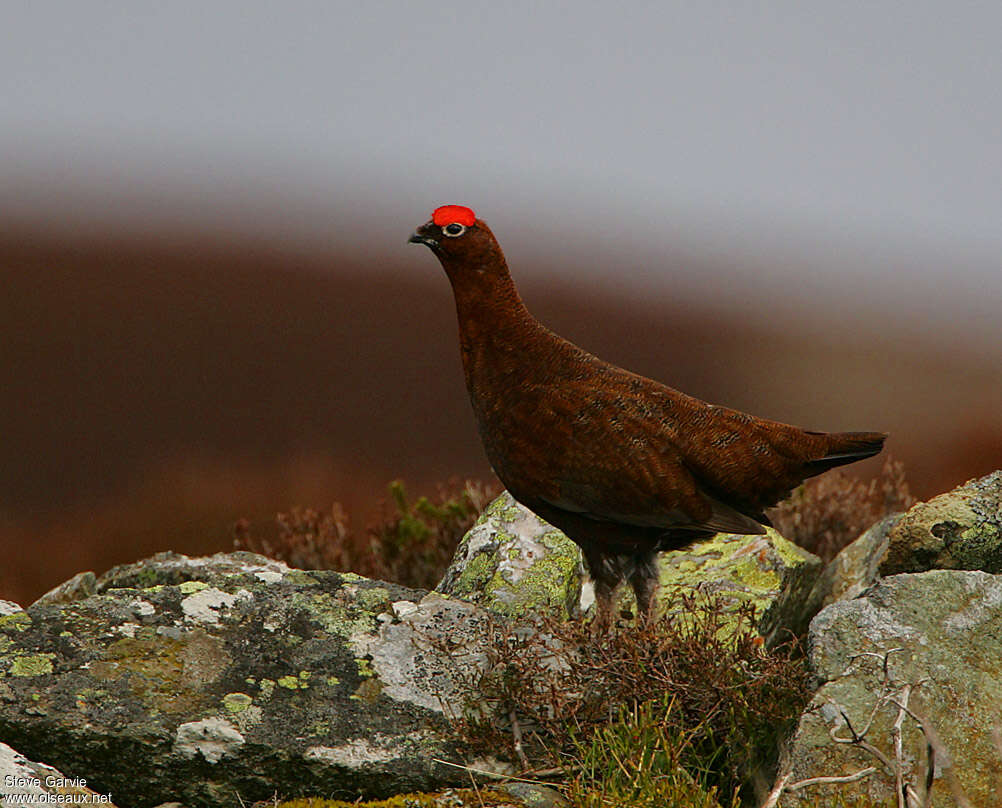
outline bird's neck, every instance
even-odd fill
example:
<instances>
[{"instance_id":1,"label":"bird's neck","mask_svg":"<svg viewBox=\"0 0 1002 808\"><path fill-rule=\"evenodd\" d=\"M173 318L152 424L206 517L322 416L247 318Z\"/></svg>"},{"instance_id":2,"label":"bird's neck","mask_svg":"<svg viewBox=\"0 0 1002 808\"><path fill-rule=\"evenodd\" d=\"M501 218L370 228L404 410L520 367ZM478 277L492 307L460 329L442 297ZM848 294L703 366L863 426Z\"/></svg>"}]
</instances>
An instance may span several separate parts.
<instances>
[{"instance_id":1,"label":"bird's neck","mask_svg":"<svg viewBox=\"0 0 1002 808\"><path fill-rule=\"evenodd\" d=\"M483 266L471 266L468 262L460 267L444 266L453 288L459 325L460 347L468 385L479 375L496 370L498 366L514 367L527 346L542 327L529 312L522 301L502 259Z\"/></svg>"}]
</instances>

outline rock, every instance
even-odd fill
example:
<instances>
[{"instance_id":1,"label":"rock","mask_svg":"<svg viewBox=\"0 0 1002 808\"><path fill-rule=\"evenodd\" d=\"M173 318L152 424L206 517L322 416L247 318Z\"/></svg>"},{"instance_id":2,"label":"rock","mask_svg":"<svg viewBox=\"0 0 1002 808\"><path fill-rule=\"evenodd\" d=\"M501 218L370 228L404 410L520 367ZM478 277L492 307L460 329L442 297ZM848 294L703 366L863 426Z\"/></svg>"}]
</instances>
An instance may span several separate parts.
<instances>
[{"instance_id":1,"label":"rock","mask_svg":"<svg viewBox=\"0 0 1002 808\"><path fill-rule=\"evenodd\" d=\"M5 808L16 804L13 798L29 796L32 800L24 805L67 804L104 805L115 808L111 794L101 794L90 789L83 778L69 778L53 767L30 760L4 743L0 743L0 804Z\"/></svg>"},{"instance_id":2,"label":"rock","mask_svg":"<svg viewBox=\"0 0 1002 808\"><path fill-rule=\"evenodd\" d=\"M886 552L889 532L902 517L902 512L885 517L873 525L854 541L842 549L826 566L813 585L802 616L805 629L813 617L823 608L839 600L851 599L860 595L880 577L880 564Z\"/></svg>"},{"instance_id":3,"label":"rock","mask_svg":"<svg viewBox=\"0 0 1002 808\"><path fill-rule=\"evenodd\" d=\"M0 600L0 617L11 615L25 610L20 605L12 601Z\"/></svg>"},{"instance_id":4,"label":"rock","mask_svg":"<svg viewBox=\"0 0 1002 808\"><path fill-rule=\"evenodd\" d=\"M452 562L435 591L463 599L509 617L527 614L540 615L546 614L562 619L579 616L581 609L581 594L584 569L580 550L568 537L517 502L505 491L491 503L461 541Z\"/></svg>"},{"instance_id":5,"label":"rock","mask_svg":"<svg viewBox=\"0 0 1002 808\"><path fill-rule=\"evenodd\" d=\"M466 771L434 762L457 759L456 745L443 712L461 713L463 692L454 679L483 665L486 613L473 604L348 574L298 570L247 552L193 559L167 552L143 562L116 568L96 580L94 594L65 602L49 598L0 617L0 736L25 754L45 761L132 806L176 801L199 806L233 805L284 796L378 797L469 783Z\"/></svg>"},{"instance_id":6,"label":"rock","mask_svg":"<svg viewBox=\"0 0 1002 808\"><path fill-rule=\"evenodd\" d=\"M501 784L500 789L506 792L528 808L565 808L569 803L556 789L537 783L517 781Z\"/></svg>"},{"instance_id":7,"label":"rock","mask_svg":"<svg viewBox=\"0 0 1002 808\"><path fill-rule=\"evenodd\" d=\"M769 644L785 639L802 619L804 604L809 594L813 580L821 566L819 558L785 539L771 527L764 536L719 534L684 549L661 554L659 561L661 591L658 597L662 603L669 603L679 591L693 591L713 595L736 608L740 605L751 604L759 629Z\"/></svg>"},{"instance_id":8,"label":"rock","mask_svg":"<svg viewBox=\"0 0 1002 808\"><path fill-rule=\"evenodd\" d=\"M437 591L468 600L505 616L546 614L558 618L576 617L594 601L579 547L561 533L503 492L487 509L463 540ZM734 607L751 602L762 631L770 642L785 637L798 619L805 630L804 605L821 561L769 529L765 536L718 535L684 549L660 554L659 563L661 591L658 596L663 610L673 608L678 592L697 592L714 595ZM621 609L631 611L636 607L629 586L623 586L618 596Z\"/></svg>"},{"instance_id":9,"label":"rock","mask_svg":"<svg viewBox=\"0 0 1002 808\"><path fill-rule=\"evenodd\" d=\"M981 572L937 571L882 578L860 598L833 603L817 615L810 626L810 664L823 684L800 721L782 770L787 786L810 778L852 775L872 766L877 770L854 783L812 785L780 797L779 806L837 806L864 799L876 804L893 804L895 789L892 767L900 759L905 783L915 790L922 804L925 779L930 765L927 749L931 744L934 750L932 806L955 806L955 788L962 788L973 805L995 805L1002 759L992 740L1000 721L998 706L1002 701L1002 578ZM859 735L880 754L868 751L860 744L834 741L852 737L844 716ZM901 754L895 752L893 725L901 719ZM906 704L913 715L902 714L898 705Z\"/></svg>"},{"instance_id":10,"label":"rock","mask_svg":"<svg viewBox=\"0 0 1002 808\"><path fill-rule=\"evenodd\" d=\"M1002 573L1002 471L997 471L982 478L969 481L958 488L912 507L889 531L886 550L880 564L879 575L884 576L905 572L917 572L933 569L980 570L995 574Z\"/></svg>"},{"instance_id":11,"label":"rock","mask_svg":"<svg viewBox=\"0 0 1002 808\"><path fill-rule=\"evenodd\" d=\"M79 573L63 583L45 593L37 600L35 604L50 604L67 603L88 597L97 591L97 579L93 571L87 571Z\"/></svg>"},{"instance_id":12,"label":"rock","mask_svg":"<svg viewBox=\"0 0 1002 808\"><path fill-rule=\"evenodd\" d=\"M966 569L997 573L1002 572L1002 470L978 479L972 480L951 491L915 505L906 512L885 517L845 548L830 562L816 581L807 603L805 615L807 621L822 608L838 600L856 597L880 578L904 572L919 572L931 569Z\"/></svg>"}]
</instances>

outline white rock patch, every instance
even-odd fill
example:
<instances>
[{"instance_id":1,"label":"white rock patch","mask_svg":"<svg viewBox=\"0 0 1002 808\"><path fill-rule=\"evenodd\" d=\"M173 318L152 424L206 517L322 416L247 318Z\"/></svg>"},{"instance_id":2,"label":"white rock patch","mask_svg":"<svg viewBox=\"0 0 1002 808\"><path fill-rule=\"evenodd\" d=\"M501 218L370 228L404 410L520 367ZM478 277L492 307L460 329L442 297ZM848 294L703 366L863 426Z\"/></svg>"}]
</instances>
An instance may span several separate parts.
<instances>
[{"instance_id":1,"label":"white rock patch","mask_svg":"<svg viewBox=\"0 0 1002 808\"><path fill-rule=\"evenodd\" d=\"M190 621L219 625L219 609L231 607L242 599L254 598L251 592L243 589L231 594L211 587L192 593L181 602L182 611Z\"/></svg>"},{"instance_id":2,"label":"white rock patch","mask_svg":"<svg viewBox=\"0 0 1002 808\"><path fill-rule=\"evenodd\" d=\"M243 735L229 722L220 718L211 718L182 724L177 729L173 750L187 758L193 758L200 753L207 762L216 763L225 756L235 756L245 741Z\"/></svg>"}]
</instances>

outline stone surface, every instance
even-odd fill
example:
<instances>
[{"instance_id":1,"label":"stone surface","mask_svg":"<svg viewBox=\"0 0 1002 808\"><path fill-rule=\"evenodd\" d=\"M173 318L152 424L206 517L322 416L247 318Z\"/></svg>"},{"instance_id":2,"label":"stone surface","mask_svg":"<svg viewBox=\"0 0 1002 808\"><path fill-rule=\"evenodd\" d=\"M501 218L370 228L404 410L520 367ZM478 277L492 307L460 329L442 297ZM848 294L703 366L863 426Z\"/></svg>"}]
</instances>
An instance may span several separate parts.
<instances>
[{"instance_id":1,"label":"stone surface","mask_svg":"<svg viewBox=\"0 0 1002 808\"><path fill-rule=\"evenodd\" d=\"M503 615L544 614L563 619L579 616L582 606L581 598L584 569L580 549L561 532L514 500L508 492L503 492L488 507L462 540L451 563L436 590L474 603Z\"/></svg>"},{"instance_id":2,"label":"stone surface","mask_svg":"<svg viewBox=\"0 0 1002 808\"><path fill-rule=\"evenodd\" d=\"M12 601L0 600L0 617L6 616L18 612L23 611L23 607Z\"/></svg>"},{"instance_id":3,"label":"stone surface","mask_svg":"<svg viewBox=\"0 0 1002 808\"><path fill-rule=\"evenodd\" d=\"M748 603L753 607L760 631L769 643L782 640L789 636L792 626L800 622L813 580L821 566L820 559L785 539L770 527L764 536L719 534L684 549L661 554L659 561L661 591L658 596L661 602L669 602L677 591L692 591L714 595L735 606Z\"/></svg>"},{"instance_id":4,"label":"stone surface","mask_svg":"<svg viewBox=\"0 0 1002 808\"><path fill-rule=\"evenodd\" d=\"M493 502L463 540L450 567L436 590L476 603L502 615L548 615L560 618L576 617L594 601L579 548L563 534L504 493ZM660 554L659 561L661 609L671 608L679 591L712 594L735 606L751 602L763 632L770 640L786 637L790 625L802 619L805 601L821 563L816 557L784 539L771 528L764 537L720 534L682 550ZM618 595L621 608L632 612L635 606L629 586L623 586Z\"/></svg>"},{"instance_id":5,"label":"stone surface","mask_svg":"<svg viewBox=\"0 0 1002 808\"><path fill-rule=\"evenodd\" d=\"M81 599L96 593L97 589L97 577L93 571L85 571L78 574L42 595L35 604L51 604L66 603Z\"/></svg>"},{"instance_id":6,"label":"stone surface","mask_svg":"<svg viewBox=\"0 0 1002 808\"><path fill-rule=\"evenodd\" d=\"M961 787L975 806L998 805L996 789L1002 772L1002 758L991 737L1002 719L1002 578L983 572L933 571L918 574L902 574L880 580L861 597L834 603L817 615L810 627L810 664L823 685L799 723L783 773L789 784L820 776L848 776L874 765L878 771L856 782L836 785L816 785L782 796L780 806L836 806L860 797L878 804L895 796L892 769L860 745L835 742L832 733L845 740L852 734L844 719L892 764L900 757L906 782L922 800L928 764L927 745L931 738L935 753L932 806L958 805L953 788ZM893 727L907 694L907 705L914 715L901 718L901 755L896 754ZM930 731L925 735L916 718Z\"/></svg>"},{"instance_id":7,"label":"stone surface","mask_svg":"<svg viewBox=\"0 0 1002 808\"><path fill-rule=\"evenodd\" d=\"M842 549L825 567L812 586L802 617L802 625L805 630L813 617L823 608L837 601L858 597L880 577L880 564L886 552L889 532L904 514L899 513L885 517L873 525L854 541Z\"/></svg>"},{"instance_id":8,"label":"stone surface","mask_svg":"<svg viewBox=\"0 0 1002 808\"><path fill-rule=\"evenodd\" d=\"M951 491L915 505L892 527L887 536L887 546L880 564L879 575L884 576L905 572L918 572L931 569L951 569L980 570L995 574L1002 573L1002 471L997 471L984 477L972 480Z\"/></svg>"},{"instance_id":9,"label":"stone surface","mask_svg":"<svg viewBox=\"0 0 1002 808\"><path fill-rule=\"evenodd\" d=\"M453 675L484 660L476 645L484 635L485 613L472 604L348 574L298 570L247 552L195 559L170 553L115 569L95 581L95 593L76 587L76 600L48 599L0 617L0 736L24 754L44 761L129 805L151 806L168 800L203 806L245 804L279 795L383 796L469 782L465 771L436 763L434 759L455 759L454 741L442 712L463 708Z\"/></svg>"},{"instance_id":10,"label":"stone surface","mask_svg":"<svg viewBox=\"0 0 1002 808\"><path fill-rule=\"evenodd\" d=\"M16 805L38 806L50 804L102 805L114 808L113 795L97 793L88 788L85 779L68 777L53 767L30 760L4 743L0 743L0 808L12 808ZM25 801L24 797L30 797L32 801Z\"/></svg>"}]
</instances>

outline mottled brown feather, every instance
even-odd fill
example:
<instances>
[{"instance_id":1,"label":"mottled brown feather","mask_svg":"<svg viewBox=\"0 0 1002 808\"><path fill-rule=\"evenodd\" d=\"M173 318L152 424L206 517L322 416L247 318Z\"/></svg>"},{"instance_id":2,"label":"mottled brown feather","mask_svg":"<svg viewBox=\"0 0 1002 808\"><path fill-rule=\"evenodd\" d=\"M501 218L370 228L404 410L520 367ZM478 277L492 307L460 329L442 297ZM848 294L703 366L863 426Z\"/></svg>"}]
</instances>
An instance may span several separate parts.
<instances>
[{"instance_id":1,"label":"mottled brown feather","mask_svg":"<svg viewBox=\"0 0 1002 808\"><path fill-rule=\"evenodd\" d=\"M814 432L710 404L600 360L544 327L527 311L512 282L502 250L487 225L480 220L453 239L430 221L417 230L411 240L427 244L439 258L452 285L458 314L461 352L467 387L486 454L500 480L517 500L563 531L581 546L602 600L623 577L628 577L644 607L653 591L653 554L715 532L762 533L766 509L776 503L807 477L879 452L886 436L876 432L840 433Z\"/></svg>"}]
</instances>

